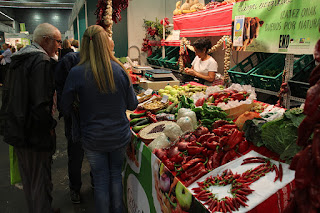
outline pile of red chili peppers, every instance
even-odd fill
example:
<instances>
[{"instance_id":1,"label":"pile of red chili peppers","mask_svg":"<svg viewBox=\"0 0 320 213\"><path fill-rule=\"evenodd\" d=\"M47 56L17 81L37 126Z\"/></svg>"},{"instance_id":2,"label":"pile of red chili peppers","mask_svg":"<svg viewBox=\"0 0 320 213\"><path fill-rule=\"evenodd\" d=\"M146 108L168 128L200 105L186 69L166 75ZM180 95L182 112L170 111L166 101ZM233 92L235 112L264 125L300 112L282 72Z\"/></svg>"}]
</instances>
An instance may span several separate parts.
<instances>
[{"instance_id":1,"label":"pile of red chili peppers","mask_svg":"<svg viewBox=\"0 0 320 213\"><path fill-rule=\"evenodd\" d=\"M197 199L204 202L204 205L207 205L209 210L212 212L218 211L221 212L230 212L237 210L242 206L244 207L249 206L245 203L249 200L246 196L250 194L254 191L249 187L251 183L256 181L269 172L276 171L276 176L274 181L278 180L282 181L283 172L281 163L279 164L279 168L268 159L260 157L253 157L249 158L246 158L242 164L242 165L252 163L264 163L253 169L248 170L242 174L233 173L231 170L225 170L220 176L218 175L215 177L210 176L206 178L204 182L196 182L200 186L192 189L196 195L195 196ZM231 184L231 191L232 197L227 196L219 200L208 188L212 186L225 186Z\"/></svg>"},{"instance_id":2,"label":"pile of red chili peppers","mask_svg":"<svg viewBox=\"0 0 320 213\"><path fill-rule=\"evenodd\" d=\"M239 153L244 153L248 148L248 143L245 139L243 133L239 131L235 125L231 124L227 124L224 122L217 121L212 125L216 128L209 132L208 128L202 126L197 128L194 132L187 134L182 137L180 137L177 143L169 148L163 149L158 149L154 150L154 153L179 180L184 183L185 186L188 186L208 172L230 161L239 156Z\"/></svg>"}]
</instances>

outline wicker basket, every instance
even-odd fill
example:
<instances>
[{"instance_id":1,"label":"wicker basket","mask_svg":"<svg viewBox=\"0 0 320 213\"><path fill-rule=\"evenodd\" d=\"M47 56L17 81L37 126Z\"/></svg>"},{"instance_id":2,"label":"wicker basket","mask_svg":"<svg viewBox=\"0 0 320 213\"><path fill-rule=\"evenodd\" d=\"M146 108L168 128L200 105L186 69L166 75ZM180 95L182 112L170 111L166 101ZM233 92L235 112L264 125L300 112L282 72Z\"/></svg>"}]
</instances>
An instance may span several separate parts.
<instances>
[{"instance_id":1,"label":"wicker basket","mask_svg":"<svg viewBox=\"0 0 320 213\"><path fill-rule=\"evenodd\" d=\"M137 95L138 101L140 103L141 103L148 100L152 97L152 94L146 95L143 93Z\"/></svg>"},{"instance_id":2,"label":"wicker basket","mask_svg":"<svg viewBox=\"0 0 320 213\"><path fill-rule=\"evenodd\" d=\"M165 103L161 102L161 98L156 98L158 99L155 99L150 102L143 105L143 107L144 109L149 111L153 113L155 113L160 110L167 107L168 106L168 102Z\"/></svg>"}]
</instances>

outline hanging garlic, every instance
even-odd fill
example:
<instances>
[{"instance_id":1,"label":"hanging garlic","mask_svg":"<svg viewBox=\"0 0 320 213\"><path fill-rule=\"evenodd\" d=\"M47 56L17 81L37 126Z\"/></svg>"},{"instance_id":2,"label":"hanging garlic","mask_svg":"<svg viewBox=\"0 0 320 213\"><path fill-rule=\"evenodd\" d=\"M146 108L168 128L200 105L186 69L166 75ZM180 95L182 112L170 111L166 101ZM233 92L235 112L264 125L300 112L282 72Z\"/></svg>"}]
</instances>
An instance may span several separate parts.
<instances>
[{"instance_id":1,"label":"hanging garlic","mask_svg":"<svg viewBox=\"0 0 320 213\"><path fill-rule=\"evenodd\" d=\"M105 13L106 15L102 18L104 18L104 22L107 27L106 31L111 38L113 33L112 30L113 23L112 16L112 0L108 0L107 3L107 7Z\"/></svg>"}]
</instances>

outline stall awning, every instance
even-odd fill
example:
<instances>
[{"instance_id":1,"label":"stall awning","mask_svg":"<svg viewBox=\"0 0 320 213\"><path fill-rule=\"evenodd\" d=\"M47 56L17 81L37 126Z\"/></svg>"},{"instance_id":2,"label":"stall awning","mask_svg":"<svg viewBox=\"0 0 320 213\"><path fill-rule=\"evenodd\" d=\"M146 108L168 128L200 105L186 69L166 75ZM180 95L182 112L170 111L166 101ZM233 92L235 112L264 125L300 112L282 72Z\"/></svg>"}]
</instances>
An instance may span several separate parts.
<instances>
[{"instance_id":1,"label":"stall awning","mask_svg":"<svg viewBox=\"0 0 320 213\"><path fill-rule=\"evenodd\" d=\"M228 4L228 5L217 7L219 8L205 10L192 13L185 14L173 16L174 30L180 30L180 37L193 37L214 36L231 35L232 21L232 12L233 4Z\"/></svg>"}]
</instances>

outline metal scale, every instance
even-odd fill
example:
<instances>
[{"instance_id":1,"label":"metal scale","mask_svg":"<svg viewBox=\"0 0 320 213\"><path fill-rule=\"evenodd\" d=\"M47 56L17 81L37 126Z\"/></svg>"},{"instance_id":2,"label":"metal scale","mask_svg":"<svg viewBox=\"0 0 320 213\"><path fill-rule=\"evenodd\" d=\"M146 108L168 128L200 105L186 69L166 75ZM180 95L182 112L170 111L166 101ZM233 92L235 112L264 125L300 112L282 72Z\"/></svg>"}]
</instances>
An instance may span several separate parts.
<instances>
[{"instance_id":1,"label":"metal scale","mask_svg":"<svg viewBox=\"0 0 320 213\"><path fill-rule=\"evenodd\" d=\"M145 70L144 76L149 80L152 81L178 81L176 77L172 74L172 71L168 70L156 69L152 69L150 70Z\"/></svg>"}]
</instances>

